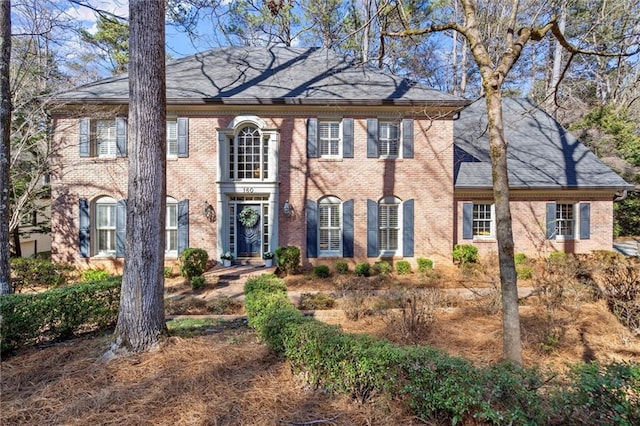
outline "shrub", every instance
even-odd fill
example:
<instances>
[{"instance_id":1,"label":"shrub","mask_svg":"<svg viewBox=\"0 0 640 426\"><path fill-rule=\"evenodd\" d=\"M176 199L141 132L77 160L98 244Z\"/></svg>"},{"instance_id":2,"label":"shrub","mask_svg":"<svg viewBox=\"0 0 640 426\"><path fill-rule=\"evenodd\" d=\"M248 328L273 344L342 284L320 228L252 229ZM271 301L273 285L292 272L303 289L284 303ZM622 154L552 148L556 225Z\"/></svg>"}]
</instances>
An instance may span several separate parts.
<instances>
[{"instance_id":1,"label":"shrub","mask_svg":"<svg viewBox=\"0 0 640 426\"><path fill-rule=\"evenodd\" d=\"M637 335L640 335L640 260L629 258L613 262L596 276L596 280L604 290L603 295L611 312L616 316L618 320Z\"/></svg>"},{"instance_id":2,"label":"shrub","mask_svg":"<svg viewBox=\"0 0 640 426\"><path fill-rule=\"evenodd\" d=\"M0 296L0 332L2 339L0 347L3 354L21 347L37 343L67 338L83 331L94 328L103 328L114 324L117 318L120 299L120 276L100 282L84 283L50 290L35 294L13 294Z\"/></svg>"},{"instance_id":3,"label":"shrub","mask_svg":"<svg viewBox=\"0 0 640 426\"><path fill-rule=\"evenodd\" d=\"M365 262L360 262L362 263L357 263L355 267L355 275L358 276L365 276L365 277L370 275L370 266L369 264Z\"/></svg>"},{"instance_id":4,"label":"shrub","mask_svg":"<svg viewBox=\"0 0 640 426\"><path fill-rule=\"evenodd\" d=\"M452 253L454 262L463 265L471 263L477 263L478 259L478 248L470 244L456 244Z\"/></svg>"},{"instance_id":5,"label":"shrub","mask_svg":"<svg viewBox=\"0 0 640 426\"><path fill-rule=\"evenodd\" d=\"M321 310L332 309L335 305L335 299L332 297L324 293L318 293L314 294L308 293L302 293L297 307L302 310Z\"/></svg>"},{"instance_id":6,"label":"shrub","mask_svg":"<svg viewBox=\"0 0 640 426\"><path fill-rule=\"evenodd\" d=\"M82 272L82 280L85 282L104 281L112 276L110 272L102 269L87 269Z\"/></svg>"},{"instance_id":7,"label":"shrub","mask_svg":"<svg viewBox=\"0 0 640 426\"><path fill-rule=\"evenodd\" d=\"M533 267L528 265L517 264L516 267L516 271L518 279L527 280L532 278L533 276Z\"/></svg>"},{"instance_id":8,"label":"shrub","mask_svg":"<svg viewBox=\"0 0 640 426\"><path fill-rule=\"evenodd\" d=\"M278 266L279 271L286 275L293 274L297 273L300 267L300 249L295 246L281 246L276 249L276 255Z\"/></svg>"},{"instance_id":9,"label":"shrub","mask_svg":"<svg viewBox=\"0 0 640 426\"><path fill-rule=\"evenodd\" d=\"M165 278L172 278L173 276L173 268L171 267L164 267L163 272L164 279Z\"/></svg>"},{"instance_id":10,"label":"shrub","mask_svg":"<svg viewBox=\"0 0 640 426\"><path fill-rule=\"evenodd\" d=\"M335 269L336 273L340 274L344 274L348 273L349 269L348 263L344 261L337 261L335 264Z\"/></svg>"},{"instance_id":11,"label":"shrub","mask_svg":"<svg viewBox=\"0 0 640 426\"><path fill-rule=\"evenodd\" d=\"M386 275L390 275L392 273L393 269L391 265L388 261L384 260L380 260L375 262L372 269L374 274Z\"/></svg>"},{"instance_id":12,"label":"shrub","mask_svg":"<svg viewBox=\"0 0 640 426\"><path fill-rule=\"evenodd\" d=\"M418 272L423 273L424 273L433 269L433 262L431 259L427 258L418 258L417 260L418 268Z\"/></svg>"},{"instance_id":13,"label":"shrub","mask_svg":"<svg viewBox=\"0 0 640 426\"><path fill-rule=\"evenodd\" d=\"M47 288L65 285L69 280L72 274L76 270L73 266L66 264L59 264L53 263L49 260L36 258L11 258L11 284L14 292L19 293L26 289L29 290L34 290L38 287L43 287Z\"/></svg>"},{"instance_id":14,"label":"shrub","mask_svg":"<svg viewBox=\"0 0 640 426\"><path fill-rule=\"evenodd\" d=\"M208 254L204 249L196 248L186 248L180 255L180 274L188 280L191 280L193 277L200 276L206 271L208 259Z\"/></svg>"},{"instance_id":15,"label":"shrub","mask_svg":"<svg viewBox=\"0 0 640 426\"><path fill-rule=\"evenodd\" d=\"M411 266L409 262L405 260L401 260L396 263L396 270L399 275L407 275L411 273Z\"/></svg>"},{"instance_id":16,"label":"shrub","mask_svg":"<svg viewBox=\"0 0 640 426\"><path fill-rule=\"evenodd\" d=\"M426 331L435 321L435 315L437 308L441 305L443 298L442 292L436 289L412 289L399 292L393 296L400 311L400 316L392 315L391 320L393 328L401 332L404 339L408 342L412 342Z\"/></svg>"},{"instance_id":17,"label":"shrub","mask_svg":"<svg viewBox=\"0 0 640 426\"><path fill-rule=\"evenodd\" d=\"M204 288L206 285L206 281L204 276L200 275L198 276L192 277L190 281L191 287L194 290L198 290Z\"/></svg>"},{"instance_id":18,"label":"shrub","mask_svg":"<svg viewBox=\"0 0 640 426\"><path fill-rule=\"evenodd\" d=\"M328 278L330 273L329 267L326 265L318 265L314 267L313 272L314 276L318 277L319 278Z\"/></svg>"},{"instance_id":19,"label":"shrub","mask_svg":"<svg viewBox=\"0 0 640 426\"><path fill-rule=\"evenodd\" d=\"M514 260L516 265L519 265L524 263L527 259L527 258L526 254L522 253L516 253L514 256Z\"/></svg>"},{"instance_id":20,"label":"shrub","mask_svg":"<svg viewBox=\"0 0 640 426\"><path fill-rule=\"evenodd\" d=\"M601 366L596 362L585 364L577 364L572 366L568 375L569 385L555 393L552 401L557 415L565 417L557 424L599 425L603 424L632 425L640 424L640 365L629 363L616 363L606 366Z\"/></svg>"}]
</instances>

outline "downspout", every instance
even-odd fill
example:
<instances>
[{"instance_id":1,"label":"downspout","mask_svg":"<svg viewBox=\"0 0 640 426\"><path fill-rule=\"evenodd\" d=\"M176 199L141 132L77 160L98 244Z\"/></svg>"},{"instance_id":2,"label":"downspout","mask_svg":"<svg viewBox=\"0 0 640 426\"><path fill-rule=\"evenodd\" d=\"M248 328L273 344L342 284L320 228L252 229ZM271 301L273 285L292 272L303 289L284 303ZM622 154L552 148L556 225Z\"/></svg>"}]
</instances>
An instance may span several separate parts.
<instances>
[{"instance_id":1,"label":"downspout","mask_svg":"<svg viewBox=\"0 0 640 426\"><path fill-rule=\"evenodd\" d=\"M628 190L623 190L621 194L620 192L615 193L615 197L613 201L616 202L622 201L627 198L628 192Z\"/></svg>"}]
</instances>

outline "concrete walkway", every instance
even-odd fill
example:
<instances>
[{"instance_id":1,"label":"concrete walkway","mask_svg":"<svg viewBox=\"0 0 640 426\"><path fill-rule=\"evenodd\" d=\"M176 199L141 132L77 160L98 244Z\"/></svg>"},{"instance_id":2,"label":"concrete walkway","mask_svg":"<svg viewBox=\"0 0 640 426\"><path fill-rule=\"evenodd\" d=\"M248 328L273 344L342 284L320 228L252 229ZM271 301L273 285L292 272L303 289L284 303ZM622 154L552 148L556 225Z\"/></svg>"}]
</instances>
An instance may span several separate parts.
<instances>
[{"instance_id":1,"label":"concrete walkway","mask_svg":"<svg viewBox=\"0 0 640 426\"><path fill-rule=\"evenodd\" d=\"M639 256L640 241L640 237L639 239L632 239L620 241L615 241L613 244L614 251L623 254L627 256Z\"/></svg>"}]
</instances>

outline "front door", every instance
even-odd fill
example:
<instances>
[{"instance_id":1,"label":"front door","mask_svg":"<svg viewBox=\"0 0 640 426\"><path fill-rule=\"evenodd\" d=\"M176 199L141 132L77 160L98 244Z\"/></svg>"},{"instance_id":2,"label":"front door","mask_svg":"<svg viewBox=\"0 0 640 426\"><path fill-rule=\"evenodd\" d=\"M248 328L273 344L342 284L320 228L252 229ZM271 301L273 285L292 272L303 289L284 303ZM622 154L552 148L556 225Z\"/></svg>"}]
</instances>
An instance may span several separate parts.
<instances>
[{"instance_id":1,"label":"front door","mask_svg":"<svg viewBox=\"0 0 640 426\"><path fill-rule=\"evenodd\" d=\"M237 257L260 257L262 244L261 239L261 224L260 205L248 204L239 204L237 209L238 213L236 216L237 242L238 246L237 251Z\"/></svg>"}]
</instances>

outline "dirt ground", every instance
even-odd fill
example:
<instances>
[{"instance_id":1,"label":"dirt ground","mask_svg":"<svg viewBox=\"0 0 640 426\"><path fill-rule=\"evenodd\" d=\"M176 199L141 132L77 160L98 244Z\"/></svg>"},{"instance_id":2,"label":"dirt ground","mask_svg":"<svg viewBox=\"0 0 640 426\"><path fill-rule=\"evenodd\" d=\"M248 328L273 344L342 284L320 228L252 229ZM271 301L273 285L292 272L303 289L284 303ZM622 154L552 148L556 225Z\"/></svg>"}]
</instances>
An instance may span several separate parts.
<instances>
[{"instance_id":1,"label":"dirt ground","mask_svg":"<svg viewBox=\"0 0 640 426\"><path fill-rule=\"evenodd\" d=\"M404 411L400 403L380 398L361 404L345 396L335 396L307 387L301 378L293 375L287 362L270 353L247 326L236 321L232 325L209 328L196 337L173 336L157 351L106 362L100 359L110 340L110 333L102 333L44 347L27 349L1 362L1 402L0 425L110 425L399 425L428 424ZM561 371L568 363L594 360L605 363L615 360L640 362L640 339L619 323L609 312L604 302L575 294L561 306L550 310L535 296L522 301L521 317L525 365ZM345 331L370 333L399 343L422 344L427 343L468 359L480 366L499 361L502 349L500 314L494 311L490 296L467 299L444 296L434 302L424 302L437 306L412 336L405 335L401 310L363 309L357 321L347 319L344 314L335 316L331 321L340 323ZM306 275L287 279L288 287L301 292L312 289L340 294L347 284L334 280L317 280ZM384 283L369 280L360 294L366 296L368 290L383 288L393 290L398 277ZM337 299L336 312L347 312L353 300L346 297ZM410 287L422 287L422 281L411 277ZM356 300L362 306L370 303Z\"/></svg>"}]
</instances>

